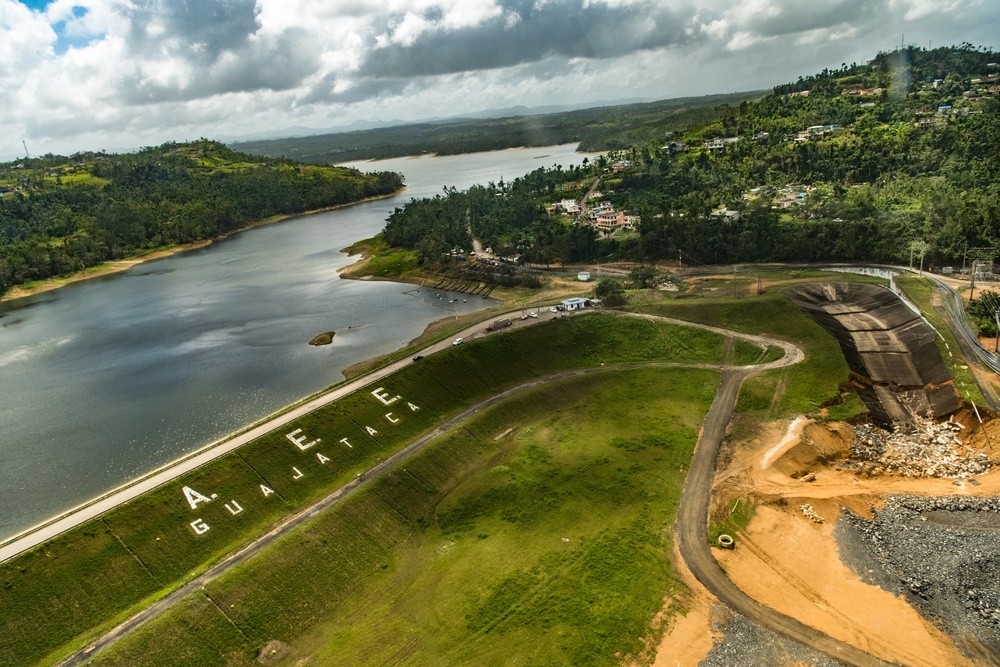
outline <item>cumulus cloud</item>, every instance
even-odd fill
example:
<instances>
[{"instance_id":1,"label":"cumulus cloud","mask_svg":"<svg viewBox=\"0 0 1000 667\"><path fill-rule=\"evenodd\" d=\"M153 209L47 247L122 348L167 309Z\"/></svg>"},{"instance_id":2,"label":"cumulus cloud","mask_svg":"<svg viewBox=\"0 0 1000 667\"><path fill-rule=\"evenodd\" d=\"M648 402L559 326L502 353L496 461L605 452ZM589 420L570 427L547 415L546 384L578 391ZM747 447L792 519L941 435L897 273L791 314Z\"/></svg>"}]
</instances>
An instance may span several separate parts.
<instances>
[{"instance_id":1,"label":"cumulus cloud","mask_svg":"<svg viewBox=\"0 0 1000 667\"><path fill-rule=\"evenodd\" d=\"M410 35L417 30L390 24L390 29L371 51L360 71L361 76L422 76L507 67L541 60L557 54L565 58L611 58L640 50L679 45L692 40L693 36L684 31L690 17L668 6L650 5L627 5L618 7L585 0L566 0L562 2L537 2L530 0L502 0L498 12L477 23L455 28L440 19L434 22L422 19L419 34Z\"/></svg>"},{"instance_id":2,"label":"cumulus cloud","mask_svg":"<svg viewBox=\"0 0 1000 667\"><path fill-rule=\"evenodd\" d=\"M520 104L526 106L642 97L657 98L760 88L893 48L902 34L917 44L991 43L1000 26L1000 6L980 0L834 0L804 5L796 0L336 0L52 0L40 12L14 0L0 0L0 156L11 156L22 139L63 152L99 147L119 148L217 133L236 136L286 124L346 124L359 119L420 119Z\"/></svg>"}]
</instances>

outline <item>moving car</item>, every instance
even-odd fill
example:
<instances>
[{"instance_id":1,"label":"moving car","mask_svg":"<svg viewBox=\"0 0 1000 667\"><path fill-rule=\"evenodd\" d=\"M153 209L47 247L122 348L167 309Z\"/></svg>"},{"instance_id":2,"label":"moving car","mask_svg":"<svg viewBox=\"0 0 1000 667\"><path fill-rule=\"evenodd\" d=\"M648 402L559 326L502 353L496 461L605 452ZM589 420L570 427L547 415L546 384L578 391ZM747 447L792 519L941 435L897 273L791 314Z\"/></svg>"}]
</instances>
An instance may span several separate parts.
<instances>
[{"instance_id":1,"label":"moving car","mask_svg":"<svg viewBox=\"0 0 1000 667\"><path fill-rule=\"evenodd\" d=\"M459 337L460 338L456 338L451 345L456 346L461 344L464 342L463 338Z\"/></svg>"}]
</instances>

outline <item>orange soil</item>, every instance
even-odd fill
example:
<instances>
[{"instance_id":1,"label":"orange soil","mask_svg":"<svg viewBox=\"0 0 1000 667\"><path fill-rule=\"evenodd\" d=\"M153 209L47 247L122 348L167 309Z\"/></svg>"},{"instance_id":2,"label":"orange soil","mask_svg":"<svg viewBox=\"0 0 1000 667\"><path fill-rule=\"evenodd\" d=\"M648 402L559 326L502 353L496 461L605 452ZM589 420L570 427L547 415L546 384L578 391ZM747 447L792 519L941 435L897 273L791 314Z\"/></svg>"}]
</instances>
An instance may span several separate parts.
<instances>
[{"instance_id":1,"label":"orange soil","mask_svg":"<svg viewBox=\"0 0 1000 667\"><path fill-rule=\"evenodd\" d=\"M758 508L747 529L737 537L737 548L732 551L716 550L717 559L735 583L758 601L884 659L920 666L974 664L959 652L952 639L920 615L903 599L867 583L841 563L833 529L842 506L867 516L890 494L1000 496L1000 470L978 477L979 487L962 481L957 487L951 479L917 479L894 477L863 478L835 467L847 454L854 435L849 424L808 424L796 430L787 422L765 426L754 441L738 443L728 466L717 474L712 496L718 508L729 508L735 498L750 498ZM696 665L708 652L712 635L710 604L712 597L685 572L685 580L693 590L689 613L672 621L657 653L655 665ZM1000 419L980 427L973 413L963 413L956 419L967 427L959 436L966 445L986 452L994 459L1000 458ZM807 519L798 507L809 503L825 521L819 525ZM810 472L815 481L799 481Z\"/></svg>"},{"instance_id":2,"label":"orange soil","mask_svg":"<svg viewBox=\"0 0 1000 667\"><path fill-rule=\"evenodd\" d=\"M678 574L688 588L688 592L674 600L666 599L663 615L669 618L669 624L655 649L655 659L652 663L653 667L697 667L705 658L716 640L721 639L723 634L713 630L713 606L718 606L716 598L703 587L688 569L681 557L675 539L673 550L673 557ZM670 614L670 609L679 603L687 610L685 614L677 613ZM649 664L647 660L641 664Z\"/></svg>"}]
</instances>

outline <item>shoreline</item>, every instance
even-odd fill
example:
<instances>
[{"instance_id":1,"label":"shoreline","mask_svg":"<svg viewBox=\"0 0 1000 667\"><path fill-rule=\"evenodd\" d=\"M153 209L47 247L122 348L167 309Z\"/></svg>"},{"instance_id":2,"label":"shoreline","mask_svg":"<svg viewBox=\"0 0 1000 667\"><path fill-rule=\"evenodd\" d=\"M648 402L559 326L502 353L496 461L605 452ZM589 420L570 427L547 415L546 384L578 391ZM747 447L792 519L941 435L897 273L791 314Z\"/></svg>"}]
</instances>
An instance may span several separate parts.
<instances>
[{"instance_id":1,"label":"shoreline","mask_svg":"<svg viewBox=\"0 0 1000 667\"><path fill-rule=\"evenodd\" d=\"M0 537L0 563L5 562L38 545L139 496L170 482L237 449L243 445L309 413L374 383L396 372L410 363L409 355L399 358L377 366L292 402L258 419L155 468L124 482L109 490L6 537ZM448 338L429 342L419 351L428 354L451 347ZM463 334L469 336L488 316L463 323ZM437 323L452 319L445 317L428 324L426 331L399 350L409 348ZM368 362L382 360L386 355L371 357ZM488 311L476 311L480 314Z\"/></svg>"},{"instance_id":2,"label":"shoreline","mask_svg":"<svg viewBox=\"0 0 1000 667\"><path fill-rule=\"evenodd\" d=\"M13 286L0 297L0 303L11 301L47 292L81 281L123 272L139 264L168 257L188 251L206 247L217 241L260 227L286 221L295 218L339 209L395 196L405 191L405 187L390 194L369 197L352 202L314 209L297 213L281 214L253 222L219 236L179 245L165 249L146 251L125 259L108 261L101 264L85 268L68 275L53 277L32 283L29 288L22 285Z\"/></svg>"}]
</instances>

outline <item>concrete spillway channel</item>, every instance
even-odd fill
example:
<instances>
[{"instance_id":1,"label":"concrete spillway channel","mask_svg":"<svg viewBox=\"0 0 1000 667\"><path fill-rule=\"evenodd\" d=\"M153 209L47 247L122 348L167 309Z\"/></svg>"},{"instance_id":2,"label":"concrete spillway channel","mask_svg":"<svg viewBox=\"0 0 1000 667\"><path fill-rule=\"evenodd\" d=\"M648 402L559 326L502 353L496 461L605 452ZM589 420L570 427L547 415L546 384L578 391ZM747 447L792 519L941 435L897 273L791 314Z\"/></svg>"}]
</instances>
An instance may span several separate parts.
<instances>
[{"instance_id":1,"label":"concrete spillway channel","mask_svg":"<svg viewBox=\"0 0 1000 667\"><path fill-rule=\"evenodd\" d=\"M935 332L891 291L880 286L858 283L803 284L784 291L794 303L837 339L851 371L853 385L874 420L885 427L897 422L911 422L914 415L926 418L941 418L959 409L961 401L949 372L935 343Z\"/></svg>"}]
</instances>

